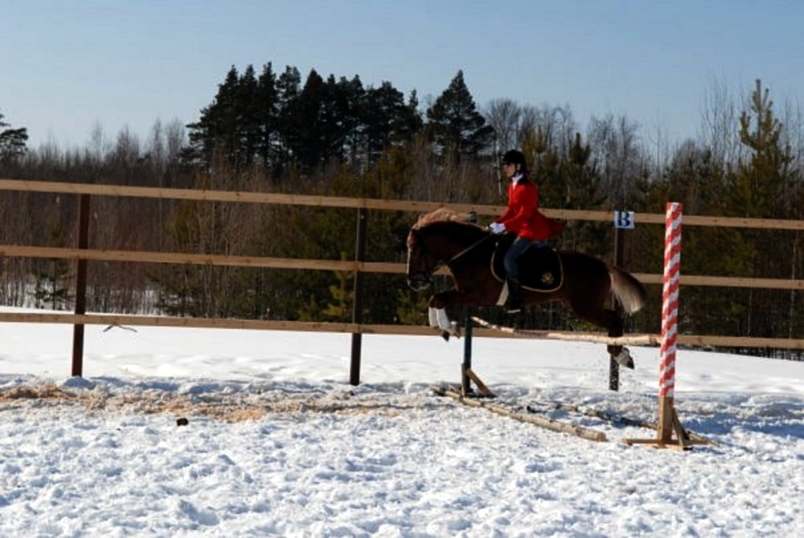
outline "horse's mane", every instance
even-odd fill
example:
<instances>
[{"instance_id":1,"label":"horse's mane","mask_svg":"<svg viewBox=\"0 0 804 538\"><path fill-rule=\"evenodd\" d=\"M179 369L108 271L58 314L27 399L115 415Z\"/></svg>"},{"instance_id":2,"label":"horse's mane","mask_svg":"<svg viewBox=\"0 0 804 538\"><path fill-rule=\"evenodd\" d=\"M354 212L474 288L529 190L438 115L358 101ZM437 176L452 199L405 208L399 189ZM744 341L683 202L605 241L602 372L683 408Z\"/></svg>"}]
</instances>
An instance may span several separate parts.
<instances>
[{"instance_id":1,"label":"horse's mane","mask_svg":"<svg viewBox=\"0 0 804 538\"><path fill-rule=\"evenodd\" d=\"M457 222L470 225L475 225L470 222L469 214L458 213L446 208L439 208L431 212L420 216L418 220L412 227L415 230L422 228L429 225L444 222Z\"/></svg>"}]
</instances>

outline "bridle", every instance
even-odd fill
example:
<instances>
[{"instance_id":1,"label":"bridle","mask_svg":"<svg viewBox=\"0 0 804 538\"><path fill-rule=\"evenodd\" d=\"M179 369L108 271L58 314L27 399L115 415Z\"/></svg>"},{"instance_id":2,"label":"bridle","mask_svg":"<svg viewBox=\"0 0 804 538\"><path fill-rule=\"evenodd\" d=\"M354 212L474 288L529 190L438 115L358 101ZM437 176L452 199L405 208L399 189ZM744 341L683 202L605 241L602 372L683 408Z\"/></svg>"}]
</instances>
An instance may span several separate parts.
<instances>
[{"instance_id":1,"label":"bridle","mask_svg":"<svg viewBox=\"0 0 804 538\"><path fill-rule=\"evenodd\" d=\"M422 271L408 278L410 283L417 283L431 285L434 273L440 268L445 266L454 272L452 265L458 260L466 255L489 239L497 237L492 232L459 252L447 260L439 258L433 267ZM420 244L419 249L422 255L426 255L427 250Z\"/></svg>"}]
</instances>

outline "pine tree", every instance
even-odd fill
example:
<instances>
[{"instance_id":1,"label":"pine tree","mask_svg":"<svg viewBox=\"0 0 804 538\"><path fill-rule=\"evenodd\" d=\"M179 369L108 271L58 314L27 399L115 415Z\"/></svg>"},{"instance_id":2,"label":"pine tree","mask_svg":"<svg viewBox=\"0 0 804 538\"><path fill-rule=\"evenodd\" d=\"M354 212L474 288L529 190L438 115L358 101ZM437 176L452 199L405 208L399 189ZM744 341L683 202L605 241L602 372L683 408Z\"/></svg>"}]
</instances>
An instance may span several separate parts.
<instances>
[{"instance_id":1,"label":"pine tree","mask_svg":"<svg viewBox=\"0 0 804 538\"><path fill-rule=\"evenodd\" d=\"M212 103L201 110L201 115L198 121L188 125L189 132L190 150L185 152L185 161L189 160L195 164L203 164L205 168L212 165L216 153L223 156L232 164L236 163L239 144L237 126L236 95L238 91L239 77L237 70L233 65L228 72L223 83L219 85L217 93Z\"/></svg>"},{"instance_id":2,"label":"pine tree","mask_svg":"<svg viewBox=\"0 0 804 538\"><path fill-rule=\"evenodd\" d=\"M307 170L313 169L322 163L326 153L324 146L322 127L323 104L325 100L325 82L314 68L308 75L303 88L297 96L287 103L285 130L285 142L294 160Z\"/></svg>"},{"instance_id":3,"label":"pine tree","mask_svg":"<svg viewBox=\"0 0 804 538\"><path fill-rule=\"evenodd\" d=\"M34 266L32 273L35 281L33 295L36 308L49 308L53 310L63 310L72 297L69 286L68 279L71 273L69 261L61 258L51 259L39 260ZM56 216L52 216L49 223L50 246L62 248L66 246L66 232L60 219Z\"/></svg>"},{"instance_id":4,"label":"pine tree","mask_svg":"<svg viewBox=\"0 0 804 538\"><path fill-rule=\"evenodd\" d=\"M235 157L231 160L235 167L235 174L250 167L256 160L262 137L262 129L260 112L262 107L260 102L261 94L253 66L249 64L242 75L238 80L234 95L234 101L232 111L234 116L233 131L234 146L232 149Z\"/></svg>"},{"instance_id":5,"label":"pine tree","mask_svg":"<svg viewBox=\"0 0 804 538\"><path fill-rule=\"evenodd\" d=\"M782 140L783 126L775 116L768 89L763 90L761 80L756 80L756 86L750 97L749 109L742 112L740 119L740 141L748 150L748 158L740 158L736 170L728 176L728 215L755 218L783 218L796 215L796 209L791 206L792 194L798 175L792 164L794 160L791 150ZM751 229L742 231L724 230L720 234L728 239L730 259L738 276L753 277L788 277L791 257L797 248L789 235L777 235L770 241L765 231ZM768 293L751 289L738 307L747 314L741 320L740 332L755 336L771 336L774 332L774 320L784 320L787 314L777 301L767 301ZM757 311L763 311L763 316L751 315Z\"/></svg>"},{"instance_id":6,"label":"pine tree","mask_svg":"<svg viewBox=\"0 0 804 538\"><path fill-rule=\"evenodd\" d=\"M427 126L436 153L445 159L450 156L455 157L459 160L463 157L477 158L483 150L489 149L493 136L493 128L486 123L486 119L478 112L475 102L466 85L462 71L458 71L448 87L434 102L426 112Z\"/></svg>"},{"instance_id":7,"label":"pine tree","mask_svg":"<svg viewBox=\"0 0 804 538\"><path fill-rule=\"evenodd\" d=\"M255 109L254 113L257 119L257 133L256 152L261 165L273 171L281 170L281 156L279 132L280 128L279 121L279 109L277 79L273 71L272 65L269 61L264 67L257 81L257 87L253 104Z\"/></svg>"},{"instance_id":8,"label":"pine tree","mask_svg":"<svg viewBox=\"0 0 804 538\"><path fill-rule=\"evenodd\" d=\"M11 129L11 125L3 121L4 115L0 112L0 162L4 162L22 157L27 151L27 146L28 134L26 128Z\"/></svg>"},{"instance_id":9,"label":"pine tree","mask_svg":"<svg viewBox=\"0 0 804 538\"><path fill-rule=\"evenodd\" d=\"M416 136L421 133L424 125L424 121L419 110L419 103L417 93L414 89L410 94L407 102L393 121L393 133L391 142L396 145L408 143L414 140Z\"/></svg>"},{"instance_id":10,"label":"pine tree","mask_svg":"<svg viewBox=\"0 0 804 538\"><path fill-rule=\"evenodd\" d=\"M773 113L773 102L770 98L768 89L763 89L760 80L756 80L756 88L750 98L750 110L743 111L740 118L740 142L749 149L749 160L740 159L736 174L732 175L730 193L732 210L736 216L759 218L781 218L789 211L787 200L795 174L791 166L793 159L790 147L782 144L782 125Z\"/></svg>"},{"instance_id":11,"label":"pine tree","mask_svg":"<svg viewBox=\"0 0 804 538\"><path fill-rule=\"evenodd\" d=\"M591 210L603 207L607 198L600 187L601 179L595 163L590 160L592 151L589 144L583 142L579 132L575 137L559 167L559 172L556 180L552 182L556 206L565 209ZM610 251L607 230L609 226L602 226L598 223L581 221L571 221L563 235L564 247L591 253L606 253Z\"/></svg>"},{"instance_id":12,"label":"pine tree","mask_svg":"<svg viewBox=\"0 0 804 538\"><path fill-rule=\"evenodd\" d=\"M395 88L389 82L385 82L378 88L370 88L366 91L362 116L362 121L364 128L364 153L366 163L370 165L376 163L384 151L393 144L407 142L417 130L416 123L418 117L420 127L421 120L415 106L411 109L405 102L403 94Z\"/></svg>"}]
</instances>

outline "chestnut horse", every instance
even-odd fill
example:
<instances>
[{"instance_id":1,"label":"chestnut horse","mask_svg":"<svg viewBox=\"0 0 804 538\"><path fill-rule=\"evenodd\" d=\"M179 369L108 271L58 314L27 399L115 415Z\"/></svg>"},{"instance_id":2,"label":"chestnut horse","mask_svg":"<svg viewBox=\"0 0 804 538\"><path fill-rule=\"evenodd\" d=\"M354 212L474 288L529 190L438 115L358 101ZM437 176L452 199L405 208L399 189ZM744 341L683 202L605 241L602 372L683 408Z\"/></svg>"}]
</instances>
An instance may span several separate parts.
<instances>
[{"instance_id":1,"label":"chestnut horse","mask_svg":"<svg viewBox=\"0 0 804 538\"><path fill-rule=\"evenodd\" d=\"M407 283L414 290L419 291L431 286L433 273L443 265L449 269L454 281L453 289L434 294L429 301L429 323L448 340L450 334L457 334L456 325L449 321L445 308L455 306L487 306L503 304L507 296L501 253L496 255L498 241L513 241L513 235L499 236L478 225L469 222L468 217L442 208L421 217L411 229L408 238ZM579 317L606 330L611 337L623 336L626 315L638 312L646 303L646 292L641 283L629 273L600 259L577 252L531 247L520 259L520 273L523 306L559 300ZM633 361L627 349L620 345L608 345L609 352L623 366L633 368ZM622 308L606 308L607 302L612 295Z\"/></svg>"}]
</instances>

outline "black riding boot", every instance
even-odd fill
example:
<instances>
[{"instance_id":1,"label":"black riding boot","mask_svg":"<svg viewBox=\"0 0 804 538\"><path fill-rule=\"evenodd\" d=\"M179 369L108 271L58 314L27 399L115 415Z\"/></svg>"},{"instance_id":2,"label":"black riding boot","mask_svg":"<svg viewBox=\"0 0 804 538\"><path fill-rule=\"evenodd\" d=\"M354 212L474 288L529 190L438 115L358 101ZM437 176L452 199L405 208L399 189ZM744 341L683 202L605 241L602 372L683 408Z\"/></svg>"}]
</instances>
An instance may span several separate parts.
<instances>
[{"instance_id":1,"label":"black riding boot","mask_svg":"<svg viewBox=\"0 0 804 538\"><path fill-rule=\"evenodd\" d=\"M508 288L508 299L506 303L507 312L512 314L521 311L521 288L518 280L509 277L506 280Z\"/></svg>"}]
</instances>

